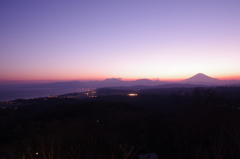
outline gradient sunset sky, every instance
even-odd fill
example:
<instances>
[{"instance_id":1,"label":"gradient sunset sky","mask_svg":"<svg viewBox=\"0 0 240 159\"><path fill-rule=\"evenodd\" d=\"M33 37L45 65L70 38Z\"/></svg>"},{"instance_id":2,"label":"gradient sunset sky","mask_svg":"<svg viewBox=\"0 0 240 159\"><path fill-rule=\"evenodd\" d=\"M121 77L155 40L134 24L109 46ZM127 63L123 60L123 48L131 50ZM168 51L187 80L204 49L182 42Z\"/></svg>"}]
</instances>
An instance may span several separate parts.
<instances>
[{"instance_id":1,"label":"gradient sunset sky","mask_svg":"<svg viewBox=\"0 0 240 159\"><path fill-rule=\"evenodd\" d=\"M21 80L102 80L108 78L121 78L125 80L131 80L143 78L165 80L175 80L188 78L198 73L202 73L218 79L240 79L240 0L234 0L113 0L83 0L79 1L61 0L56 1L42 0L0 0L0 81Z\"/></svg>"}]
</instances>

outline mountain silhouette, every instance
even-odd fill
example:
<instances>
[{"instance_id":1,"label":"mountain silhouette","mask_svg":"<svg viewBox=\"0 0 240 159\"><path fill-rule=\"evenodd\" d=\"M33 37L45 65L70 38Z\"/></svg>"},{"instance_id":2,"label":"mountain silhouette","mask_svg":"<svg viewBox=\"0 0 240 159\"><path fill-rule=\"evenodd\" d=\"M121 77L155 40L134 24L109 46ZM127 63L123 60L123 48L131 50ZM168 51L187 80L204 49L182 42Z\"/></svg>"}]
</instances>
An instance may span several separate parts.
<instances>
[{"instance_id":1,"label":"mountain silhouette","mask_svg":"<svg viewBox=\"0 0 240 159\"><path fill-rule=\"evenodd\" d=\"M208 76L202 73L199 73L187 79L180 81L180 83L192 84L196 84L209 85L217 85L221 83L221 80L214 78Z\"/></svg>"},{"instance_id":2,"label":"mountain silhouette","mask_svg":"<svg viewBox=\"0 0 240 159\"><path fill-rule=\"evenodd\" d=\"M121 78L112 78L106 79L102 81L90 81L82 82L78 81L60 82L51 83L39 84L27 84L21 85L21 84L15 87L26 88L77 88L92 88L113 87L132 87L140 89L141 88L154 87L156 86L160 88L185 87L203 86L207 86L228 85L226 86L232 85L239 86L240 82L239 80L221 80L214 78L208 76L202 73L199 73L187 79L180 81L176 82L162 81L158 80L140 79L133 81L122 81Z\"/></svg>"}]
</instances>

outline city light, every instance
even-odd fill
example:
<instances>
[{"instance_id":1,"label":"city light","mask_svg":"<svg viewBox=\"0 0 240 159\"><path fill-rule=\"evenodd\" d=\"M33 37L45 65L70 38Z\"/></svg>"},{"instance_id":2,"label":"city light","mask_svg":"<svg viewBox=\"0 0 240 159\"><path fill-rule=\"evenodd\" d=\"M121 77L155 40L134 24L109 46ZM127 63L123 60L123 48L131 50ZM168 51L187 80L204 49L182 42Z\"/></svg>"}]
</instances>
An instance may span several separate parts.
<instances>
[{"instance_id":1,"label":"city light","mask_svg":"<svg viewBox=\"0 0 240 159\"><path fill-rule=\"evenodd\" d=\"M138 96L138 94L133 93L129 93L128 96Z\"/></svg>"}]
</instances>

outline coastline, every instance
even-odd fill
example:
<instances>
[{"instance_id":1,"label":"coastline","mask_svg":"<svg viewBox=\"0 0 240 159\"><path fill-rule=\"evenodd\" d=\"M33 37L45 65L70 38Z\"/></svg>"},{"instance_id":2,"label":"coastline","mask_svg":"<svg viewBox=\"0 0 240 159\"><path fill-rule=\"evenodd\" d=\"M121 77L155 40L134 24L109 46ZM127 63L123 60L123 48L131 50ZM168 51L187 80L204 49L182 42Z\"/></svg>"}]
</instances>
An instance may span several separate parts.
<instances>
[{"instance_id":1,"label":"coastline","mask_svg":"<svg viewBox=\"0 0 240 159\"><path fill-rule=\"evenodd\" d=\"M27 89L23 88L25 89L10 89L0 90L0 102L5 102L14 100L19 99L29 99L33 98L48 97L52 95L60 95L68 93L80 92L84 92L87 90L83 90L75 88L68 89L58 88L39 88Z\"/></svg>"}]
</instances>

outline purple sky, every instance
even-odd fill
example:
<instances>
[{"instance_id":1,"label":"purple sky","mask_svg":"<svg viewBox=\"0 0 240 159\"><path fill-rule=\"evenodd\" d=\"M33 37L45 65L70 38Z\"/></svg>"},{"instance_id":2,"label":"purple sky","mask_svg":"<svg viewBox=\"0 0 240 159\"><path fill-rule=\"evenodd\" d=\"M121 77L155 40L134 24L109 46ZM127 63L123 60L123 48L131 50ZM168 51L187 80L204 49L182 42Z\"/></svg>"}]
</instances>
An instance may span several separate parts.
<instances>
[{"instance_id":1,"label":"purple sky","mask_svg":"<svg viewBox=\"0 0 240 159\"><path fill-rule=\"evenodd\" d=\"M1 0L0 6L0 80L96 80L108 78L120 78L127 80L143 78L165 80L174 80L188 78L198 73L203 73L215 78L226 79L240 79L240 0L234 0L144 0L111 0L107 1L101 0L83 0L79 2L63 0L56 1L38 0Z\"/></svg>"}]
</instances>

